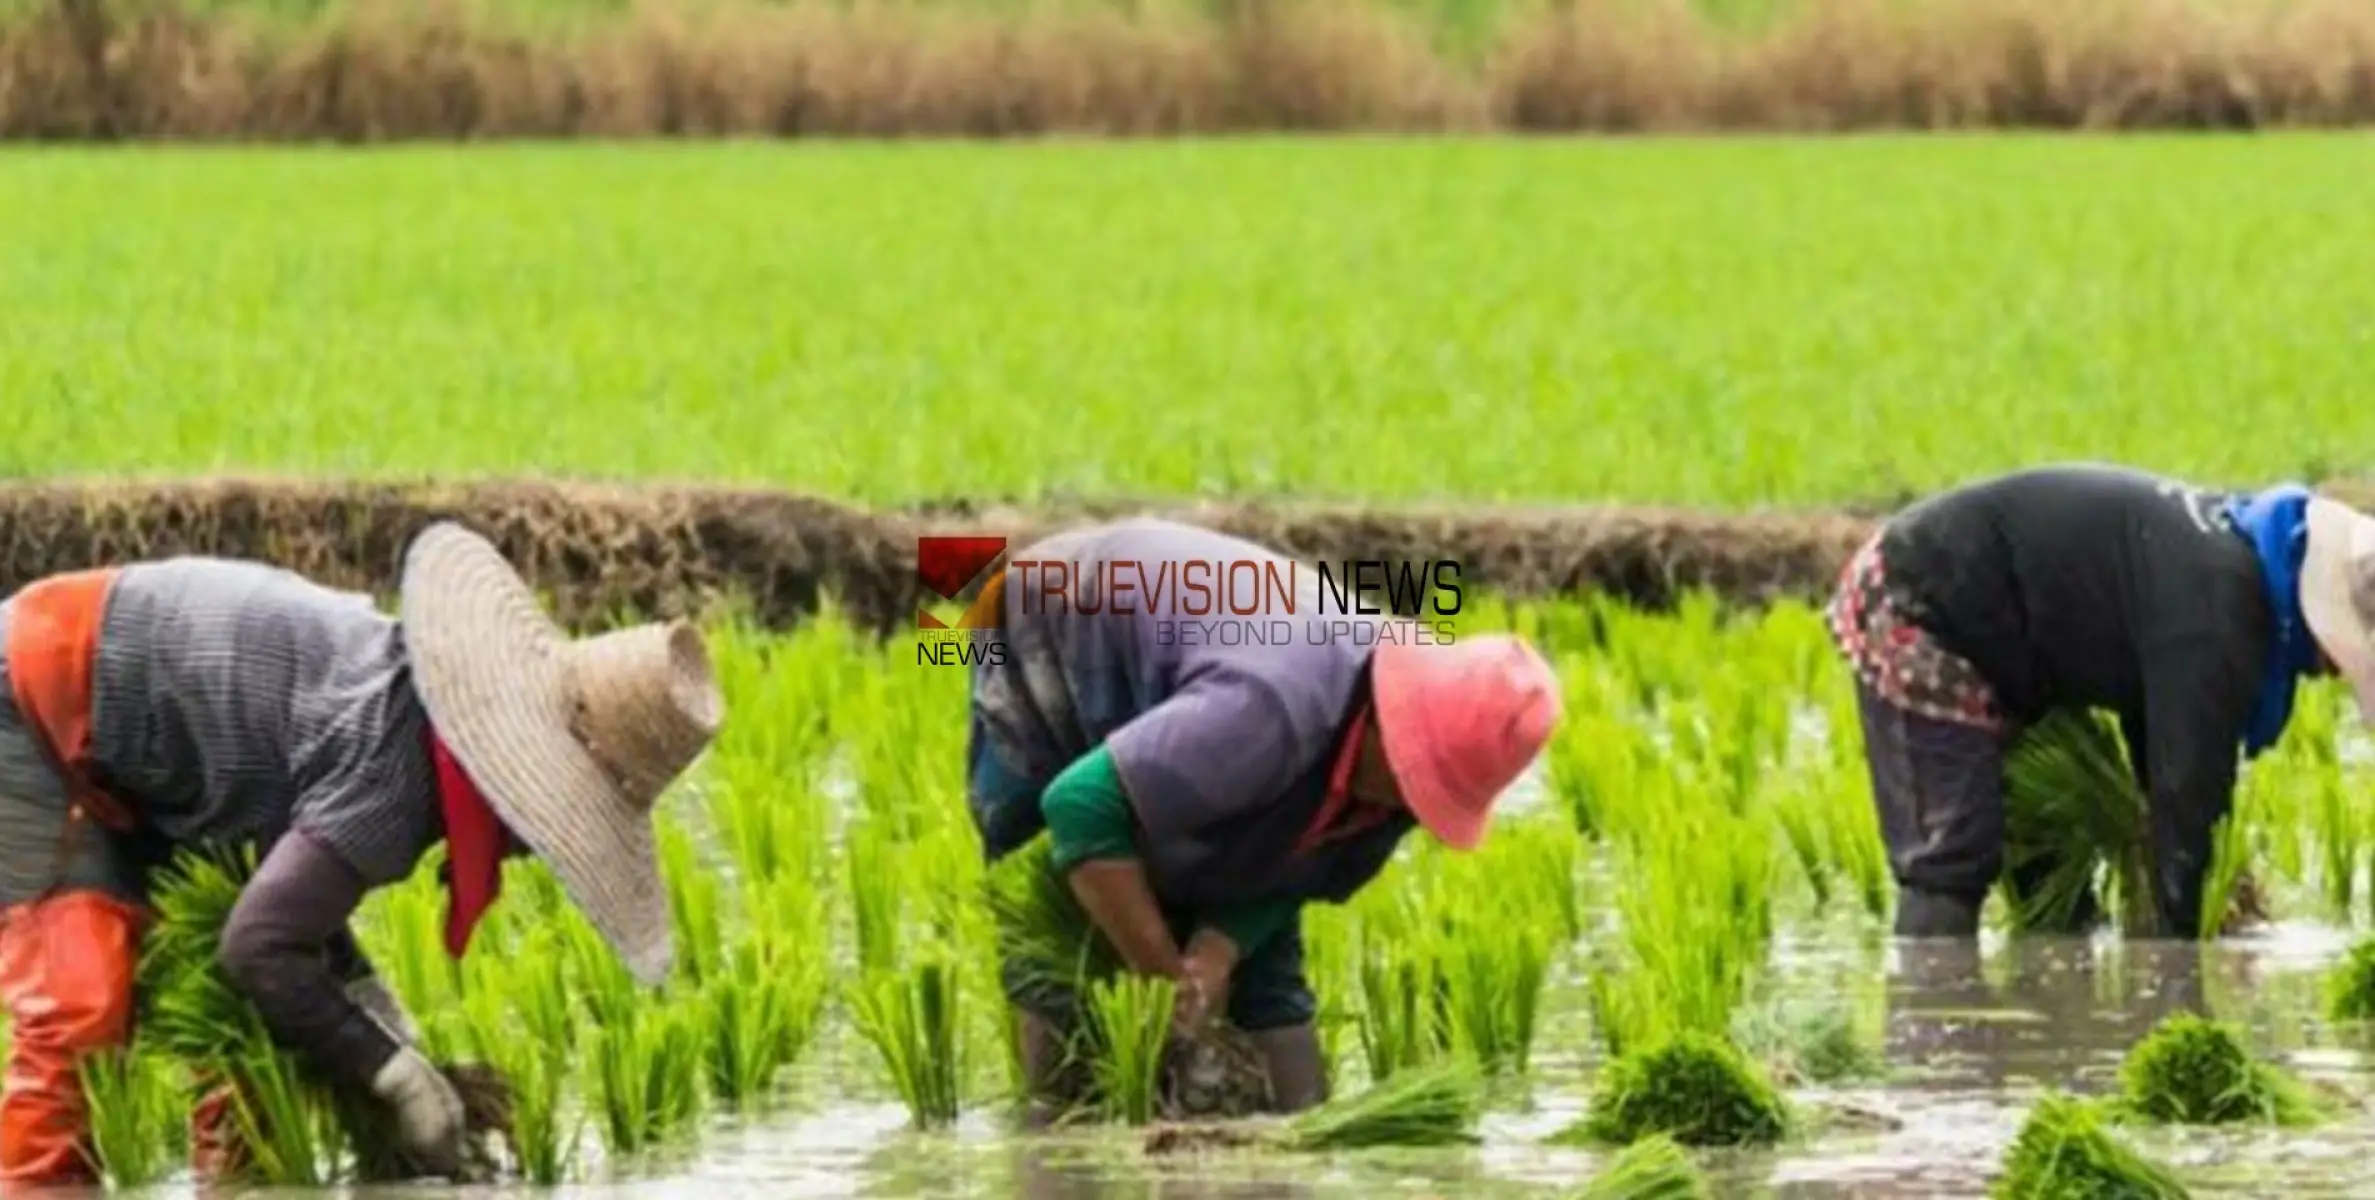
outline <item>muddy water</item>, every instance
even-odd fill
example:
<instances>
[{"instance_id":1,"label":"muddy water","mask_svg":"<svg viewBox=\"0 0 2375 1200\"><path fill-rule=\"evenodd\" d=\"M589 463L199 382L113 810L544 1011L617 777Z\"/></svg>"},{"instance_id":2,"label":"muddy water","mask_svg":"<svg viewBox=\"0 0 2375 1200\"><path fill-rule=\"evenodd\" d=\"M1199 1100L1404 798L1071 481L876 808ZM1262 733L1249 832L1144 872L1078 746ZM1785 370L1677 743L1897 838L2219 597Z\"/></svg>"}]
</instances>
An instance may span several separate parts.
<instances>
[{"instance_id":1,"label":"muddy water","mask_svg":"<svg viewBox=\"0 0 2375 1200\"><path fill-rule=\"evenodd\" d=\"M2367 1092L2360 1050L2316 1019L2321 974L2346 948L2343 933L2307 924L2282 925L2213 946L2123 944L2112 938L1987 942L1966 950L1844 936L1782 942L1775 994L1800 1010L1862 1006L1881 1034L1891 1078L1834 1088L1796 1087L1798 1101L1889 1118L1897 1128L1836 1127L1780 1152L1716 1161L1727 1196L1979 1197L2036 1089L2051 1085L2094 1094L2111 1087L2120 1057L2159 1017L2187 1008L2246 1023L2264 1049L2315 1081ZM1511 1097L1486 1122L1487 1145L1470 1151L1385 1153L1334 1159L1229 1158L1154 1162L1138 1156L1130 1139L1110 1135L1010 1137L996 1112L980 1111L948 1135L909 1134L901 1110L891 1102L816 1104L750 1127L714 1126L691 1161L644 1166L635 1177L519 1194L696 1200L727 1197L1017 1197L1033 1200L1311 1200L1324 1198L1556 1196L1592 1175L1596 1155L1532 1145L1582 1111L1592 1063L1560 1049L1590 1044L1573 999L1553 1006L1528 1096ZM2139 1145L2178 1167L2202 1195L2375 1195L2375 1118L2352 1117L2308 1132L2130 1133ZM820 1058L810 1089L834 1095L864 1073L864 1058L839 1049ZM374 1195L438 1197L439 1189L408 1188Z\"/></svg>"}]
</instances>

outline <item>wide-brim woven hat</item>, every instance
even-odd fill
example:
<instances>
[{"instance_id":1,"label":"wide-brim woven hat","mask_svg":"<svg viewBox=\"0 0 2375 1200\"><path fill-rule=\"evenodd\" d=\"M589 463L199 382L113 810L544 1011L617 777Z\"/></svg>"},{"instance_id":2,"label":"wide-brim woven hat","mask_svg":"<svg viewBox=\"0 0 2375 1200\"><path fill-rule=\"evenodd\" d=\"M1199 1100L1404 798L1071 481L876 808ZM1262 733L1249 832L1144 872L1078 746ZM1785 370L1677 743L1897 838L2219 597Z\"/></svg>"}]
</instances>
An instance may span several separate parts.
<instances>
[{"instance_id":1,"label":"wide-brim woven hat","mask_svg":"<svg viewBox=\"0 0 2375 1200\"><path fill-rule=\"evenodd\" d=\"M2319 497L2311 499L2307 512L2307 541L2298 586L2303 615L2316 641L2352 689L2363 722L2375 727L2375 520L2337 501Z\"/></svg>"},{"instance_id":2,"label":"wide-brim woven hat","mask_svg":"<svg viewBox=\"0 0 2375 1200\"><path fill-rule=\"evenodd\" d=\"M488 540L454 523L437 523L419 534L407 551L400 582L399 612L416 685L431 725L504 823L552 870L565 890L640 981L655 985L668 975L673 957L667 899L658 864L652 809L659 796L710 744L723 721L724 704L701 633L687 622L655 622L575 640L547 616L527 583Z\"/></svg>"}]
</instances>

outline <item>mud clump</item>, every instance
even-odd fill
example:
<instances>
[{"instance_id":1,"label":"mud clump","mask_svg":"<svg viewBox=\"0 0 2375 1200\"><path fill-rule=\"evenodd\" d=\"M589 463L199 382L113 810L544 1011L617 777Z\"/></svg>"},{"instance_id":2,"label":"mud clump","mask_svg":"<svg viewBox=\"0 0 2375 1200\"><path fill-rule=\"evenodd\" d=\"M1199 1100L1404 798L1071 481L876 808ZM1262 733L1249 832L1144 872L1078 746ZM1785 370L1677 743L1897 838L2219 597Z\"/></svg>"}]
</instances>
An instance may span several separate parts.
<instances>
[{"instance_id":1,"label":"mud clump","mask_svg":"<svg viewBox=\"0 0 2375 1200\"><path fill-rule=\"evenodd\" d=\"M1794 131L2003 128L2200 130L2356 124L2375 116L2375 94L2359 85L2375 55L2375 16L2353 0L2305 0L2253 21L2158 0L2117 0L2077 7L2038 0L1968 0L1906 12L1874 0L1831 0L1795 5L1761 28L1745 31L1686 4L1643 6L1604 0L1510 12L1475 56L1436 37L1420 15L1361 0L1225 7L1210 13L912 11L848 8L821 2L630 5L569 35L538 33L474 4L363 3L299 26L255 11L153 0L51 0L0 28L0 136L57 140L196 139L377 141L434 138L1176 135L1260 131Z\"/></svg>"},{"instance_id":2,"label":"mud clump","mask_svg":"<svg viewBox=\"0 0 2375 1200\"><path fill-rule=\"evenodd\" d=\"M492 1066L476 1063L440 1064L440 1069L462 1100L465 1115L466 1157L475 1178L493 1178L498 1160L495 1150L498 1140L507 1147L513 1132L512 1116L513 1092L508 1080ZM347 1134L353 1156L355 1183L397 1183L425 1177L426 1173L402 1149L392 1112L373 1098L340 1091L335 1099L341 1125Z\"/></svg>"},{"instance_id":3,"label":"mud clump","mask_svg":"<svg viewBox=\"0 0 2375 1200\"><path fill-rule=\"evenodd\" d=\"M1274 1094L1266 1060L1249 1036L1224 1022L1214 1022L1191 1038L1174 1038L1167 1049L1162 1070L1160 1111L1164 1120L1231 1119L1269 1112L1273 1107Z\"/></svg>"}]
</instances>

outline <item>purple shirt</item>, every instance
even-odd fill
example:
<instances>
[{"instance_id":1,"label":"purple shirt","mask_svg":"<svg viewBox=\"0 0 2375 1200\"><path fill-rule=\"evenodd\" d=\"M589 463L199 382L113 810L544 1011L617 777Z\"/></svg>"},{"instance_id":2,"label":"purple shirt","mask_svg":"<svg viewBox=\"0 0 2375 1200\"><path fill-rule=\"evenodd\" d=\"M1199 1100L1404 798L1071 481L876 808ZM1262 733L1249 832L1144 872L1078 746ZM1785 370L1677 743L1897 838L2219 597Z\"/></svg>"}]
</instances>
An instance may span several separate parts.
<instances>
[{"instance_id":1,"label":"purple shirt","mask_svg":"<svg viewBox=\"0 0 2375 1200\"><path fill-rule=\"evenodd\" d=\"M1237 902L1274 894L1348 894L1374 867L1347 885L1323 853L1301 868L1290 868L1294 840L1316 815L1337 746L1359 696L1375 638L1354 638L1342 622L1373 622L1377 618L1343 615L1332 594L1324 614L1317 568L1237 537L1165 520L1133 519L1065 532L1014 552L1007 570L1003 620L1004 664L977 670L974 701L988 750L1030 803L993 818L993 855L1037 832L1036 796L1059 771L1101 742L1109 749L1137 819L1140 848L1160 896L1190 902ZM1397 839L1407 820L1387 823Z\"/></svg>"}]
</instances>

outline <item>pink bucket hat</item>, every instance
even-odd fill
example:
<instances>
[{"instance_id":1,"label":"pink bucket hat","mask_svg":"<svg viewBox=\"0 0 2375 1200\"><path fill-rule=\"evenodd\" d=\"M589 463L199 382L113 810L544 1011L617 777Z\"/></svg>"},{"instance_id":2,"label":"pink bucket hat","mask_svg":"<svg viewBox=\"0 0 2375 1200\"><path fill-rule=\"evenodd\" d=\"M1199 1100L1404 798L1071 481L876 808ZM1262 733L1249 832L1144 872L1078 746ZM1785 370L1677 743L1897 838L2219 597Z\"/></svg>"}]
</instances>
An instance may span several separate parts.
<instances>
[{"instance_id":1,"label":"pink bucket hat","mask_svg":"<svg viewBox=\"0 0 2375 1200\"><path fill-rule=\"evenodd\" d=\"M1496 634L1445 644L1418 645L1387 642L1377 648L1372 667L1372 691L1385 757L1413 816L1440 841L1454 850L1472 850L1482 842L1493 803L1541 752L1562 713L1561 692L1552 670L1535 649L1517 637Z\"/></svg>"}]
</instances>

